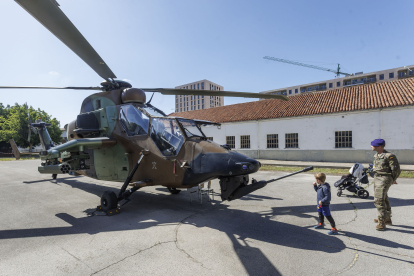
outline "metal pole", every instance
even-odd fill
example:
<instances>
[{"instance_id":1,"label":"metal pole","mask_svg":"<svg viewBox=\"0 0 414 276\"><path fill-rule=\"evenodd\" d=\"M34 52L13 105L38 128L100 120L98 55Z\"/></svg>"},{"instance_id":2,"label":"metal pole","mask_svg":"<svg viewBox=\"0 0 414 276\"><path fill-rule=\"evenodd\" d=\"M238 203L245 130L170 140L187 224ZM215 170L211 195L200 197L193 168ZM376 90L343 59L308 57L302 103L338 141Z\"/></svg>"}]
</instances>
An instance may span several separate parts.
<instances>
[{"instance_id":1,"label":"metal pole","mask_svg":"<svg viewBox=\"0 0 414 276\"><path fill-rule=\"evenodd\" d=\"M274 179L267 181L266 180L266 184L277 181L278 180L295 175L300 173L305 172L312 170L313 170L313 166L309 166L311 167L304 168L304 169L287 175Z\"/></svg>"}]
</instances>

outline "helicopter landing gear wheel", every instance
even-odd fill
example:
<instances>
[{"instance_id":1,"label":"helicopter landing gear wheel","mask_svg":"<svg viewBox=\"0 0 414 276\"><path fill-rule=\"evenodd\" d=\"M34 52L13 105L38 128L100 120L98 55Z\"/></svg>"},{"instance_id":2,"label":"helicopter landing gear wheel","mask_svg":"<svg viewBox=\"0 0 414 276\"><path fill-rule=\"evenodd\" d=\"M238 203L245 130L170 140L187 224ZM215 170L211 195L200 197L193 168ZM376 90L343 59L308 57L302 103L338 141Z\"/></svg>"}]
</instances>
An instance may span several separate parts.
<instances>
[{"instance_id":1,"label":"helicopter landing gear wheel","mask_svg":"<svg viewBox=\"0 0 414 276\"><path fill-rule=\"evenodd\" d=\"M339 198L342 194L342 190L338 190L337 195Z\"/></svg>"},{"instance_id":2,"label":"helicopter landing gear wheel","mask_svg":"<svg viewBox=\"0 0 414 276\"><path fill-rule=\"evenodd\" d=\"M106 212L110 210L115 209L117 208L117 204L118 202L116 194L113 192L105 191L101 197L101 209Z\"/></svg>"},{"instance_id":3,"label":"helicopter landing gear wheel","mask_svg":"<svg viewBox=\"0 0 414 276\"><path fill-rule=\"evenodd\" d=\"M369 197L369 192L367 190L363 189L359 190L358 189L357 196L363 199L365 199Z\"/></svg>"},{"instance_id":4,"label":"helicopter landing gear wheel","mask_svg":"<svg viewBox=\"0 0 414 276\"><path fill-rule=\"evenodd\" d=\"M169 187L167 187L170 193L173 194L177 194L181 192L182 191L175 188Z\"/></svg>"}]
</instances>

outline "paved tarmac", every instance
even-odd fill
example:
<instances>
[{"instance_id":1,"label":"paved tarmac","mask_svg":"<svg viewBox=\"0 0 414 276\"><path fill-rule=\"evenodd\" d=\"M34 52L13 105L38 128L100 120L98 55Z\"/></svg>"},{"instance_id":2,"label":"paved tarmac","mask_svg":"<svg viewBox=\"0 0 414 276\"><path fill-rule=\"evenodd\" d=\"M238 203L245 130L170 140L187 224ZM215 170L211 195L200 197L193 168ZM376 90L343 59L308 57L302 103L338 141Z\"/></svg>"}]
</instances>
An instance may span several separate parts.
<instances>
[{"instance_id":1,"label":"paved tarmac","mask_svg":"<svg viewBox=\"0 0 414 276\"><path fill-rule=\"evenodd\" d=\"M93 210L99 203L101 194L106 190L117 191L122 183L99 181L84 177L60 176L57 181L51 180L50 176L37 173L38 160L0 162L0 275L339 275L414 275L414 244L413 179L401 179L389 191L390 202L393 207L393 225L383 232L376 231L373 219L377 216L373 204L373 186L368 187L371 196L367 199L359 199L346 192L338 198L333 187L331 210L340 232L336 237L327 235L328 229L316 230L312 227L317 223L316 196L312 186L313 174L303 173L273 183L241 199L229 202L220 202L218 181L212 182L216 195L214 201L197 201L189 202L189 191L183 190L179 195L171 195L165 187L153 187L145 188L133 194L129 203L123 206L120 214L112 217L102 216ZM257 180L272 179L286 174L282 172L262 171L253 175ZM334 183L339 176L328 176L327 182Z\"/></svg>"}]
</instances>

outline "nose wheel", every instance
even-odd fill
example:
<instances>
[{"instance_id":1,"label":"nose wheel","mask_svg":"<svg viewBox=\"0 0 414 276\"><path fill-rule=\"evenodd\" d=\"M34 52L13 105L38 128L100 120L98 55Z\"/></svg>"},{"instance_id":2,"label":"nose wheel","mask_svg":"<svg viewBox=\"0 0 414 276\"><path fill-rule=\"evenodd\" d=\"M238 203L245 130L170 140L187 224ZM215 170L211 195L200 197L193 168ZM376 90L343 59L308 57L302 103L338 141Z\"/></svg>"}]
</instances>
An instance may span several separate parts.
<instances>
[{"instance_id":1,"label":"nose wheel","mask_svg":"<svg viewBox=\"0 0 414 276\"><path fill-rule=\"evenodd\" d=\"M175 189L177 188L168 187L169 192L172 194L176 194L180 193L181 190Z\"/></svg>"}]
</instances>

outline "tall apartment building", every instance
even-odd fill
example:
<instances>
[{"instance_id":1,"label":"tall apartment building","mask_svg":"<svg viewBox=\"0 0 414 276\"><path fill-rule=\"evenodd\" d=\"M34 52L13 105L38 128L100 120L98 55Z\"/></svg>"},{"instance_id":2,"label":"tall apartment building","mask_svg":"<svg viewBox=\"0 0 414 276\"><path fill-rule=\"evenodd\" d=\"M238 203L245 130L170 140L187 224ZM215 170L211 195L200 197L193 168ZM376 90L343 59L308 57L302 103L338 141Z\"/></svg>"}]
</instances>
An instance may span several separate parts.
<instances>
[{"instance_id":1,"label":"tall apartment building","mask_svg":"<svg viewBox=\"0 0 414 276\"><path fill-rule=\"evenodd\" d=\"M414 76L414 65L410 66L407 66L379 71L370 73L365 73L361 72L353 74L350 76L312 83L277 89L260 92L261 93L281 95L291 96L303 93L329 90L348 87L357 85L361 85L371 83L381 82L405 78Z\"/></svg>"},{"instance_id":2,"label":"tall apartment building","mask_svg":"<svg viewBox=\"0 0 414 276\"><path fill-rule=\"evenodd\" d=\"M181 112L194 110L207 109L212 107L223 106L224 104L224 96L215 96L193 95L175 95L175 112ZM222 91L224 90L223 86L219 85L205 79L203 80L181 85L174 88L179 89L205 90L217 91Z\"/></svg>"}]
</instances>

